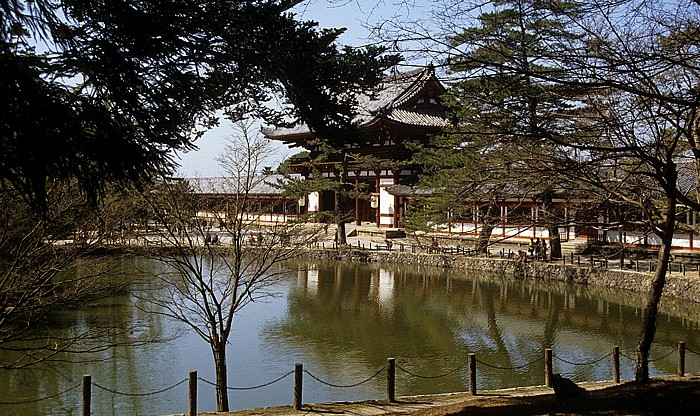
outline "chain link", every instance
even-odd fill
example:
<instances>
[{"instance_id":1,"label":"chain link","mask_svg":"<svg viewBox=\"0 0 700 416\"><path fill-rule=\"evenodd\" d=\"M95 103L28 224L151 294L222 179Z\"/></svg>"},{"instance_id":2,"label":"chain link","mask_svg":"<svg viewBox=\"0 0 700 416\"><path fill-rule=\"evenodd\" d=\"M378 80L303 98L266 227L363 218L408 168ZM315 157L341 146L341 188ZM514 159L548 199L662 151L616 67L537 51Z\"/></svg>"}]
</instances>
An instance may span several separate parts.
<instances>
[{"instance_id":1,"label":"chain link","mask_svg":"<svg viewBox=\"0 0 700 416\"><path fill-rule=\"evenodd\" d=\"M700 353L696 352L691 349L687 347L685 347L685 350L691 353L696 355L700 355Z\"/></svg>"},{"instance_id":2,"label":"chain link","mask_svg":"<svg viewBox=\"0 0 700 416\"><path fill-rule=\"evenodd\" d=\"M386 365L380 369L373 375L366 379L357 383L347 385L343 385L333 384L322 380L306 370L303 371L312 378L320 383L331 387L340 388L349 388L358 386L366 383L373 379L386 370Z\"/></svg>"},{"instance_id":3,"label":"chain link","mask_svg":"<svg viewBox=\"0 0 700 416\"><path fill-rule=\"evenodd\" d=\"M144 393L130 393L122 392L102 386L97 383L93 382L92 384L96 387L108 392L118 395L124 396L135 397L142 397L154 395L162 393L173 389L179 386L188 381L188 379L184 379L177 383L165 388L155 391Z\"/></svg>"}]
</instances>

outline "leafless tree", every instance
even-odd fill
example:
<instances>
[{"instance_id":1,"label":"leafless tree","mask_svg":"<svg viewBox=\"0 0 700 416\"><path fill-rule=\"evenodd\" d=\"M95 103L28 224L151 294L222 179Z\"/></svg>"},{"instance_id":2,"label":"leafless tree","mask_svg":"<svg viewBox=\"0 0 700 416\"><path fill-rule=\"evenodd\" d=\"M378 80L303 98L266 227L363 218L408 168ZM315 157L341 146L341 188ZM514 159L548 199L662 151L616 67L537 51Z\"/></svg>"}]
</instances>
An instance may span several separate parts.
<instances>
[{"instance_id":1,"label":"leafless tree","mask_svg":"<svg viewBox=\"0 0 700 416\"><path fill-rule=\"evenodd\" d=\"M0 368L12 370L28 368L40 363L53 363L61 361L76 361L95 358L87 355L115 346L115 339L121 339L120 344L138 344L148 340L132 335L140 333L137 323L102 321L96 318L68 334L45 323L50 321L52 313L71 308L88 309L92 306L98 306L103 299L122 293L130 282L124 276L115 273L110 263L93 254L95 249L101 247L105 237L119 229L129 211L126 206L117 201L117 195L107 197L98 205L89 202L69 183L57 181L47 186L46 211L39 213L11 186L6 184L0 191L0 358ZM131 336L117 338L117 334Z\"/></svg>"},{"instance_id":2,"label":"leafless tree","mask_svg":"<svg viewBox=\"0 0 700 416\"><path fill-rule=\"evenodd\" d=\"M215 364L217 405L218 412L229 410L228 390L227 346L231 341L235 315L248 304L275 295L274 285L285 276L283 262L299 255L301 249L316 238L320 229L302 221L270 222L263 224L254 194L261 186L269 190L277 185L266 182L270 177L254 174L261 170L271 147L267 141L251 133L250 124L239 124L238 134L230 139L230 145L219 160L229 176L223 178L203 179L195 181L177 180L164 182L155 193L146 196L156 222L162 247L150 255L162 262L163 268L156 276L159 286L141 296L153 306L152 310L185 323L210 346Z\"/></svg>"}]
</instances>

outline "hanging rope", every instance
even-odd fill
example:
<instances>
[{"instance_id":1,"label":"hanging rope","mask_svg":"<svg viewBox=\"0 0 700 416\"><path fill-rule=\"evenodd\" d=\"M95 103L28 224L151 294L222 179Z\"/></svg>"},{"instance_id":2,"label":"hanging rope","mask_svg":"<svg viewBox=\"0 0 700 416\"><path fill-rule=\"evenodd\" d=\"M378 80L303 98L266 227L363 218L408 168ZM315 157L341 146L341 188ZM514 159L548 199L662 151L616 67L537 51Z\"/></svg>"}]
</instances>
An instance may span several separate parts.
<instances>
[{"instance_id":1,"label":"hanging rope","mask_svg":"<svg viewBox=\"0 0 700 416\"><path fill-rule=\"evenodd\" d=\"M490 368L501 370L517 370L525 368L530 366L536 362L544 359L541 357L537 357L532 360L524 364L518 366L506 367L505 367L489 364L480 360L476 360L478 363Z\"/></svg>"},{"instance_id":2,"label":"hanging rope","mask_svg":"<svg viewBox=\"0 0 700 416\"><path fill-rule=\"evenodd\" d=\"M660 357L652 359L653 358L648 358L648 362L653 362L661 360L665 358L666 358L678 350L672 349L666 354ZM621 351L620 350L620 355L632 361L636 361L636 357L629 356ZM685 349L688 350L688 348Z\"/></svg>"},{"instance_id":3,"label":"hanging rope","mask_svg":"<svg viewBox=\"0 0 700 416\"><path fill-rule=\"evenodd\" d=\"M306 370L303 371L312 378L320 383L331 387L340 388L349 388L358 386L366 383L373 379L386 370L386 365L380 369L373 375L366 379L357 383L345 385L342 385L330 383L319 378Z\"/></svg>"},{"instance_id":4,"label":"hanging rope","mask_svg":"<svg viewBox=\"0 0 700 416\"><path fill-rule=\"evenodd\" d=\"M597 364L602 361L612 356L612 352L598 359L588 362L577 363L577 362L568 361L555 355L553 355L553 357L565 363L576 366L584 366Z\"/></svg>"},{"instance_id":5,"label":"hanging rope","mask_svg":"<svg viewBox=\"0 0 700 416\"><path fill-rule=\"evenodd\" d=\"M92 384L96 387L103 390L117 395L133 397L141 397L154 395L166 392L175 388L179 386L188 381L188 379L184 379L177 383L165 388L158 390L150 392L144 393L131 393L123 392L108 388L100 385L94 382Z\"/></svg>"},{"instance_id":6,"label":"hanging rope","mask_svg":"<svg viewBox=\"0 0 700 416\"><path fill-rule=\"evenodd\" d=\"M54 398L61 396L82 386L82 384L78 384L63 391L47 396L35 399L18 401L8 402L4 402L0 401L0 405L12 405L25 404L34 403Z\"/></svg>"},{"instance_id":7,"label":"hanging rope","mask_svg":"<svg viewBox=\"0 0 700 416\"><path fill-rule=\"evenodd\" d=\"M661 360L669 356L678 350L675 349L673 349L666 354L660 357L654 359L650 358L648 360L649 362L653 362Z\"/></svg>"},{"instance_id":8,"label":"hanging rope","mask_svg":"<svg viewBox=\"0 0 700 416\"><path fill-rule=\"evenodd\" d=\"M629 360L634 362L636 359L635 357L629 356L626 354L621 350L620 351L620 355Z\"/></svg>"},{"instance_id":9,"label":"hanging rope","mask_svg":"<svg viewBox=\"0 0 700 416\"><path fill-rule=\"evenodd\" d=\"M235 390L239 391L248 390L253 390L269 386L278 382L282 380L290 375L294 373L293 370L269 382L254 386L246 387L227 387L227 390ZM216 383L205 379L198 376L198 380L210 385L216 387Z\"/></svg>"}]
</instances>

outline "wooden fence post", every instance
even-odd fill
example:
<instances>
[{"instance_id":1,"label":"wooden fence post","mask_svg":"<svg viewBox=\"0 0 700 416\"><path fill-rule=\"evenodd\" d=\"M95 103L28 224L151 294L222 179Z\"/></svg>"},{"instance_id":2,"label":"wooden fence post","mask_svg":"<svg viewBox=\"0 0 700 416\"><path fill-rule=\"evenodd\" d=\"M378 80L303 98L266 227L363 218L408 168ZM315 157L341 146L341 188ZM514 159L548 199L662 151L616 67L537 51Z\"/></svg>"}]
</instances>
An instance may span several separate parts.
<instances>
[{"instance_id":1,"label":"wooden fence post","mask_svg":"<svg viewBox=\"0 0 700 416\"><path fill-rule=\"evenodd\" d=\"M678 344L678 376L683 377L684 377L685 371L685 342L683 341L679 341Z\"/></svg>"},{"instance_id":2,"label":"wooden fence post","mask_svg":"<svg viewBox=\"0 0 700 416\"><path fill-rule=\"evenodd\" d=\"M469 391L471 395L476 395L477 388L476 385L476 359L474 353L470 353L468 357L469 357L468 367L469 377Z\"/></svg>"},{"instance_id":3,"label":"wooden fence post","mask_svg":"<svg viewBox=\"0 0 700 416\"><path fill-rule=\"evenodd\" d=\"M619 346L613 346L612 351L612 375L614 383L620 383L620 366L619 355L620 349L619 351Z\"/></svg>"},{"instance_id":4,"label":"wooden fence post","mask_svg":"<svg viewBox=\"0 0 700 416\"><path fill-rule=\"evenodd\" d=\"M552 387L553 370L552 367L552 349L545 349L545 387Z\"/></svg>"},{"instance_id":5,"label":"wooden fence post","mask_svg":"<svg viewBox=\"0 0 700 416\"><path fill-rule=\"evenodd\" d=\"M83 375L82 396L83 396L82 409L82 416L90 416L91 412L91 375L87 374Z\"/></svg>"},{"instance_id":6,"label":"wooden fence post","mask_svg":"<svg viewBox=\"0 0 700 416\"><path fill-rule=\"evenodd\" d=\"M396 401L395 396L395 358L388 358L387 361L387 400L392 403Z\"/></svg>"},{"instance_id":7,"label":"wooden fence post","mask_svg":"<svg viewBox=\"0 0 700 416\"><path fill-rule=\"evenodd\" d=\"M188 416L197 416L197 371L189 371L188 396Z\"/></svg>"},{"instance_id":8,"label":"wooden fence post","mask_svg":"<svg viewBox=\"0 0 700 416\"><path fill-rule=\"evenodd\" d=\"M293 404L294 410L301 410L302 406L302 395L303 373L303 364L299 363L295 363L294 388L294 402Z\"/></svg>"}]
</instances>

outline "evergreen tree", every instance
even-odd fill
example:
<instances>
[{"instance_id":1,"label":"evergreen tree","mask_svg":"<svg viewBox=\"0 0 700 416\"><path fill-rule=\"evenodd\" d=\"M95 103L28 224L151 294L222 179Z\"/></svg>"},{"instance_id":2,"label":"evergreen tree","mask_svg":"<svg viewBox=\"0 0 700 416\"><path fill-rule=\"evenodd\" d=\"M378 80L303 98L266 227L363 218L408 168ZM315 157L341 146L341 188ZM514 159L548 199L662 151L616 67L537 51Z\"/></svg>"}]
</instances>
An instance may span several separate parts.
<instances>
[{"instance_id":1,"label":"evergreen tree","mask_svg":"<svg viewBox=\"0 0 700 416\"><path fill-rule=\"evenodd\" d=\"M475 24L452 38L452 51L461 51L447 60L446 65L455 82L444 102L451 108L453 127L432 143L440 152L426 150L431 161L426 185L434 189L437 196L430 204L449 206L483 203L483 207L474 213L466 213L467 217L474 215L483 223L477 245L479 251L486 250L491 233L500 216L496 203L503 195L518 196L521 200L533 198L544 204L557 189L550 167L544 165L542 155L557 151L550 138L563 138L572 131L572 120L581 107L576 105L580 92L530 75L551 70L547 47L553 43L577 36L571 31L570 16L577 8L576 3L557 1L501 0L492 3L493 9L479 15ZM557 224L561 219L554 216L547 219L553 257L561 256ZM436 206L435 212L444 212L443 208ZM450 158L441 157L446 151Z\"/></svg>"},{"instance_id":2,"label":"evergreen tree","mask_svg":"<svg viewBox=\"0 0 700 416\"><path fill-rule=\"evenodd\" d=\"M4 184L19 189L36 208L45 208L46 184L49 180L75 178L86 194L96 198L110 181L133 183L171 172L175 166L171 151L193 149L196 138L217 122L214 111L223 109L234 121L247 113L278 121L290 116L300 118L326 137L342 137L352 134L352 101L345 92L366 89L379 80L386 65L381 48L341 48L335 43L342 30L320 30L315 22L300 22L288 11L301 0L231 1L219 0L114 1L100 2L77 0L38 0L2 3L0 17L0 63L4 75L0 81L0 88L7 98L2 100L0 115L2 150L0 176ZM283 110L266 108L264 103L285 96L288 104ZM49 51L36 53L35 39Z\"/></svg>"}]
</instances>

